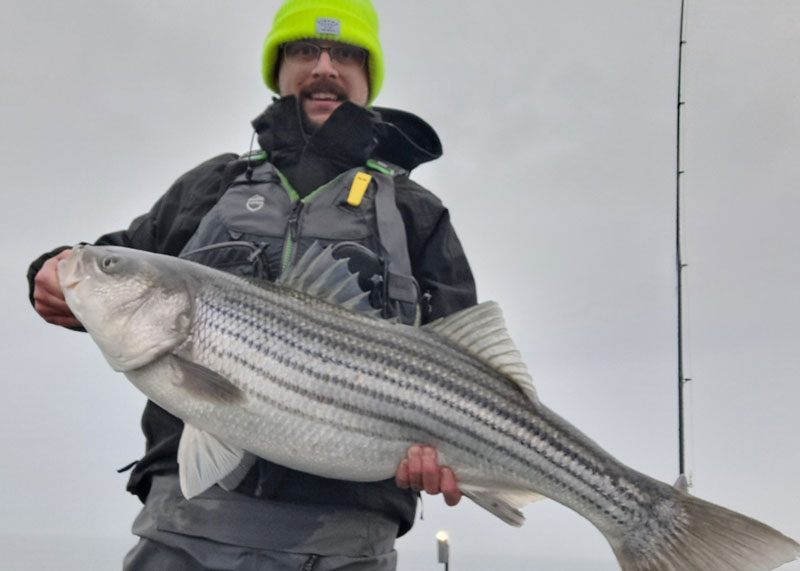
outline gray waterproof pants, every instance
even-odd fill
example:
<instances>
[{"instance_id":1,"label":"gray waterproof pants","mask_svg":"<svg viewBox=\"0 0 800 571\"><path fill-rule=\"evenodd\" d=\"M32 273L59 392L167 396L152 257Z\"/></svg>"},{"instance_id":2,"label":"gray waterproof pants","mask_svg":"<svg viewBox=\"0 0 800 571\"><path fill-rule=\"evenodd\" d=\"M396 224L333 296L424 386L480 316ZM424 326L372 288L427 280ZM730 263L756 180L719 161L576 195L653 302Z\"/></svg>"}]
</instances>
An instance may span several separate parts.
<instances>
[{"instance_id":1,"label":"gray waterproof pants","mask_svg":"<svg viewBox=\"0 0 800 571\"><path fill-rule=\"evenodd\" d=\"M145 506L133 524L133 533L140 537L138 544L126 555L123 571L368 571L394 571L396 567L396 553L393 548L398 526L381 515L368 511L279 503L224 491L216 487L188 501L182 497L176 475L155 477Z\"/></svg>"}]
</instances>

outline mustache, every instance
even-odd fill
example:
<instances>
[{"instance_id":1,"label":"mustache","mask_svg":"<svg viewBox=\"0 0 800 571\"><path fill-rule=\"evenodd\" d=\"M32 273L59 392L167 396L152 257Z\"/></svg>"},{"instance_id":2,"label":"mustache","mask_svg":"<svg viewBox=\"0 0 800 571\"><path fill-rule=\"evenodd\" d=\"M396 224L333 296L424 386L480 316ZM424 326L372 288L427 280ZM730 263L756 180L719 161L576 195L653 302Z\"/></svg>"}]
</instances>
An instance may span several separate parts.
<instances>
[{"instance_id":1,"label":"mustache","mask_svg":"<svg viewBox=\"0 0 800 571\"><path fill-rule=\"evenodd\" d=\"M316 92L328 92L334 94L338 100L344 100L348 99L347 93L343 87L334 81L327 79L319 79L306 86L300 91L300 95L304 97L309 97Z\"/></svg>"}]
</instances>

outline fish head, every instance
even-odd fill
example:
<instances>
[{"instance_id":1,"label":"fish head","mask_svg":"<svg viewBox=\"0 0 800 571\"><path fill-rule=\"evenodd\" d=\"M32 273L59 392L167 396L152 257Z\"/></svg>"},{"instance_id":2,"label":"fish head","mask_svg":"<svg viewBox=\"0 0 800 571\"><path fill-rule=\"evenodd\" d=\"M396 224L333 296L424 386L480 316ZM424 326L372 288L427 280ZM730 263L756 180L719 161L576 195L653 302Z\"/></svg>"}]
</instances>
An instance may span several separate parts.
<instances>
[{"instance_id":1,"label":"fish head","mask_svg":"<svg viewBox=\"0 0 800 571\"><path fill-rule=\"evenodd\" d=\"M58 263L59 281L69 308L90 334L114 370L123 372L133 370L149 363L183 343L189 335L194 311L191 273L181 271L178 259L122 247L81 245L74 248L69 256Z\"/></svg>"}]
</instances>

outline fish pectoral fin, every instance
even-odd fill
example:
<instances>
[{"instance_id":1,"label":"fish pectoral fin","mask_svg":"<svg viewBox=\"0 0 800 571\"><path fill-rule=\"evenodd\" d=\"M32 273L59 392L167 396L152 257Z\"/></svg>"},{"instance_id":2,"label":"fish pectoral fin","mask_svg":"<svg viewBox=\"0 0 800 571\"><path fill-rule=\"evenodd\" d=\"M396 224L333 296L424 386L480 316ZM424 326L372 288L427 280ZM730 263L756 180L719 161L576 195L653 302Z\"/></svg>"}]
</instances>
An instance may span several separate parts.
<instances>
[{"instance_id":1,"label":"fish pectoral fin","mask_svg":"<svg viewBox=\"0 0 800 571\"><path fill-rule=\"evenodd\" d=\"M184 496L188 499L200 494L219 482L230 482L229 477L235 474L239 476L248 455L242 449L229 445L211 434L186 423L179 444L178 454L179 476L181 490ZM242 475L236 485L241 482Z\"/></svg>"},{"instance_id":2,"label":"fish pectoral fin","mask_svg":"<svg viewBox=\"0 0 800 571\"><path fill-rule=\"evenodd\" d=\"M487 301L426 324L422 328L452 341L477 356L486 363L512 380L530 400L536 401L537 397L533 382L517 348L507 331L501 309L496 302Z\"/></svg>"},{"instance_id":3,"label":"fish pectoral fin","mask_svg":"<svg viewBox=\"0 0 800 571\"><path fill-rule=\"evenodd\" d=\"M478 505L495 515L506 523L518 528L524 524L525 518L521 510L527 504L545 499L545 496L529 491L499 491L459 484L462 493Z\"/></svg>"},{"instance_id":4,"label":"fish pectoral fin","mask_svg":"<svg viewBox=\"0 0 800 571\"><path fill-rule=\"evenodd\" d=\"M176 368L178 373L176 377L179 381L180 386L195 396L204 400L220 403L231 404L244 400L244 393L235 385L217 373L199 364L178 355L172 355L172 365Z\"/></svg>"}]
</instances>

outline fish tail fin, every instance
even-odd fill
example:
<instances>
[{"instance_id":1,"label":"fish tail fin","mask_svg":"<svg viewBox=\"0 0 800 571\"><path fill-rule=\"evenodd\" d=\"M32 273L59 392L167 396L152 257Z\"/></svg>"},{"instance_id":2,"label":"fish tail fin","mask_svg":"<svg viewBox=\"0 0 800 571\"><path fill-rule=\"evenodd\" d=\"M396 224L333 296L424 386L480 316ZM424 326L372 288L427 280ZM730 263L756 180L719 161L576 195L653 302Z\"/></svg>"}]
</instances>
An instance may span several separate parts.
<instances>
[{"instance_id":1,"label":"fish tail fin","mask_svg":"<svg viewBox=\"0 0 800 571\"><path fill-rule=\"evenodd\" d=\"M681 571L692 570L715 571L768 571L798 558L800 554L800 545L771 527L745 516L673 489L680 514L668 528L657 524L659 529L654 540L648 538L652 526L645 524L631 530L618 541L608 538L623 571Z\"/></svg>"}]
</instances>

